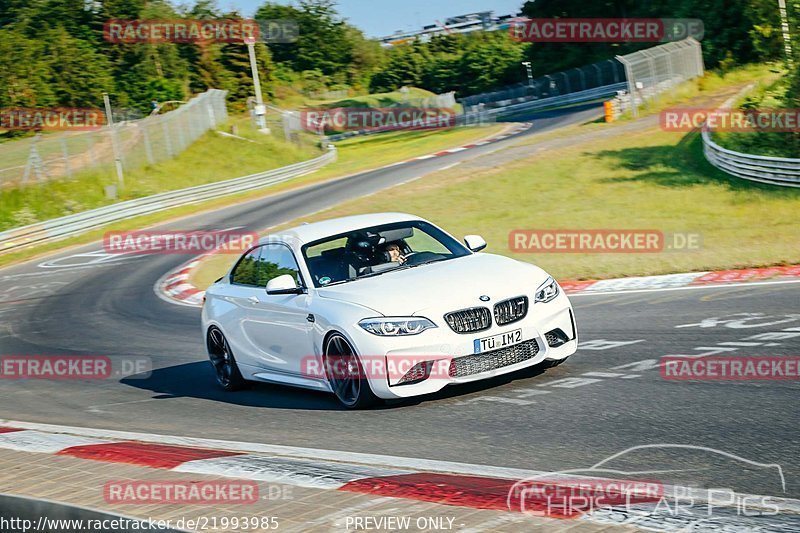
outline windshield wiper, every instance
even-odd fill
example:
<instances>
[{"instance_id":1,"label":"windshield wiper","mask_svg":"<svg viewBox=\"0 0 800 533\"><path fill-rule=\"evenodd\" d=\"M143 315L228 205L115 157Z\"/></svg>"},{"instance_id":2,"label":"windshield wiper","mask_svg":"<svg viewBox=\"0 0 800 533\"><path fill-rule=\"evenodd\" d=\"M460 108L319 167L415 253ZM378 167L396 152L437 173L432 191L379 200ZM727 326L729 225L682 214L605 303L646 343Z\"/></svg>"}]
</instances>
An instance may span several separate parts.
<instances>
[{"instance_id":1,"label":"windshield wiper","mask_svg":"<svg viewBox=\"0 0 800 533\"><path fill-rule=\"evenodd\" d=\"M329 283L321 286L320 288L325 288L336 285L341 284L348 282L353 281L358 278L348 278L346 279L340 280Z\"/></svg>"},{"instance_id":2,"label":"windshield wiper","mask_svg":"<svg viewBox=\"0 0 800 533\"><path fill-rule=\"evenodd\" d=\"M433 259L419 263L415 264L404 264L394 268L378 272L372 273L359 277L359 279L363 277L369 277L389 272L394 272L398 271L417 267L428 264L446 260L451 258L441 258Z\"/></svg>"},{"instance_id":3,"label":"windshield wiper","mask_svg":"<svg viewBox=\"0 0 800 533\"><path fill-rule=\"evenodd\" d=\"M429 259L431 260L424 261L420 263L412 265L407 265L408 268L411 268L429 264L433 263L447 260L453 258L444 257L443 258Z\"/></svg>"},{"instance_id":4,"label":"windshield wiper","mask_svg":"<svg viewBox=\"0 0 800 533\"><path fill-rule=\"evenodd\" d=\"M377 276L388 272L392 272L406 268L403 264L399 266L394 268L383 270L376 272L371 272L357 277L352 279L360 279Z\"/></svg>"}]
</instances>

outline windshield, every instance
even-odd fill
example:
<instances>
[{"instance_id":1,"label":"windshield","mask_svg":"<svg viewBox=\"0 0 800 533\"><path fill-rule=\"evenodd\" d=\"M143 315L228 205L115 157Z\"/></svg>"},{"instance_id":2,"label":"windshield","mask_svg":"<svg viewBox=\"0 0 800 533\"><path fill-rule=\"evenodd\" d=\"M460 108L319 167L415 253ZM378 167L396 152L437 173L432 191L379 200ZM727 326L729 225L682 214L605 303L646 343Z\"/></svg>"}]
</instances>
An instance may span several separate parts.
<instances>
[{"instance_id":1,"label":"windshield","mask_svg":"<svg viewBox=\"0 0 800 533\"><path fill-rule=\"evenodd\" d=\"M315 286L320 287L353 281L394 271L464 256L470 253L464 246L438 228L424 221L408 221L365 228L313 242L302 247L303 255Z\"/></svg>"}]
</instances>

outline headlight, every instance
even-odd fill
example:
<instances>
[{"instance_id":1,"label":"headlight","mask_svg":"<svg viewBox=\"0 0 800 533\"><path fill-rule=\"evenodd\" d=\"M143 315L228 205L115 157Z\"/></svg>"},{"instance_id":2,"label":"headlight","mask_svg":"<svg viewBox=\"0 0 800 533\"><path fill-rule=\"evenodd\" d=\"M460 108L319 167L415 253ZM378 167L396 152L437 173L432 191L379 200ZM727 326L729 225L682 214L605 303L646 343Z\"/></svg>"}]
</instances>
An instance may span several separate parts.
<instances>
[{"instance_id":1,"label":"headlight","mask_svg":"<svg viewBox=\"0 0 800 533\"><path fill-rule=\"evenodd\" d=\"M552 277L548 277L544 283L538 287L535 293L534 303L537 302L547 303L557 297L559 293L559 288L557 282Z\"/></svg>"},{"instance_id":2,"label":"headlight","mask_svg":"<svg viewBox=\"0 0 800 533\"><path fill-rule=\"evenodd\" d=\"M434 328L437 326L426 318L420 317L385 317L383 318L370 318L359 321L359 326L373 334L381 336L399 336L416 335L427 329Z\"/></svg>"}]
</instances>

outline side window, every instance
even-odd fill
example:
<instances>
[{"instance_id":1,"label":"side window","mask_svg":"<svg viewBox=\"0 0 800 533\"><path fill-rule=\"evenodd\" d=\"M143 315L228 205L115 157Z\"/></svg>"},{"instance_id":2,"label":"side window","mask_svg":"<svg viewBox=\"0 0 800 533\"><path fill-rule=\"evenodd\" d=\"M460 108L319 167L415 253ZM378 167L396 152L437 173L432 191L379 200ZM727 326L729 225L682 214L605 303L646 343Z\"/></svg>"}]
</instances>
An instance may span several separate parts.
<instances>
[{"instance_id":1,"label":"side window","mask_svg":"<svg viewBox=\"0 0 800 533\"><path fill-rule=\"evenodd\" d=\"M232 283L245 285L258 286L258 281L259 257L263 247L257 247L248 253L238 262L231 275L231 279Z\"/></svg>"},{"instance_id":2,"label":"side window","mask_svg":"<svg viewBox=\"0 0 800 533\"><path fill-rule=\"evenodd\" d=\"M263 245L259 261L258 276L258 286L265 287L270 280L282 275L291 275L295 280L299 286L303 285L298 265L291 250L286 246L278 244Z\"/></svg>"}]
</instances>

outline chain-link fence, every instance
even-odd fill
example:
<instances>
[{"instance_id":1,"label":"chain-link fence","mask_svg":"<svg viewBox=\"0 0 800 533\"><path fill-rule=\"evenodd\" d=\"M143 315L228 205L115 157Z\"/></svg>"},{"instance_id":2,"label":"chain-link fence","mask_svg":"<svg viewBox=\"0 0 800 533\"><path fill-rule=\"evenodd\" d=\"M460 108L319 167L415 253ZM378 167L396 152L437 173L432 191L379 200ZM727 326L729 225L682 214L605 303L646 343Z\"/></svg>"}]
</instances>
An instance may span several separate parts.
<instances>
[{"instance_id":1,"label":"chain-link fence","mask_svg":"<svg viewBox=\"0 0 800 533\"><path fill-rule=\"evenodd\" d=\"M507 87L501 90L464 97L458 100L467 108L481 104L491 107L502 107L524 101L563 95L618 83L625 81L625 74L622 64L614 58L586 66L531 79L526 83L522 83Z\"/></svg>"},{"instance_id":2,"label":"chain-link fence","mask_svg":"<svg viewBox=\"0 0 800 533\"><path fill-rule=\"evenodd\" d=\"M125 121L95 131L75 133L38 134L32 137L0 144L0 182L0 186L23 186L52 179L71 178L75 173L96 169L108 169L111 173L118 158L123 171L175 157L204 133L227 119L225 100L226 91L212 89L200 95L173 111L139 120Z\"/></svg>"},{"instance_id":3,"label":"chain-link fence","mask_svg":"<svg viewBox=\"0 0 800 533\"><path fill-rule=\"evenodd\" d=\"M304 131L301 125L300 116L300 112L286 109L283 109L270 104L264 104L265 113L264 118L266 128L270 131L272 135L284 137L285 141L299 145L305 144L323 147L324 136L320 136L314 133ZM254 130L258 128L255 112L255 98L250 96L247 100L247 107L250 118L251 125Z\"/></svg>"},{"instance_id":4,"label":"chain-link fence","mask_svg":"<svg viewBox=\"0 0 800 533\"><path fill-rule=\"evenodd\" d=\"M704 75L704 68L701 45L694 37L683 40L669 43L617 57L624 66L628 87L628 101L632 103L632 113L636 117L638 107L648 100L683 82Z\"/></svg>"}]
</instances>

